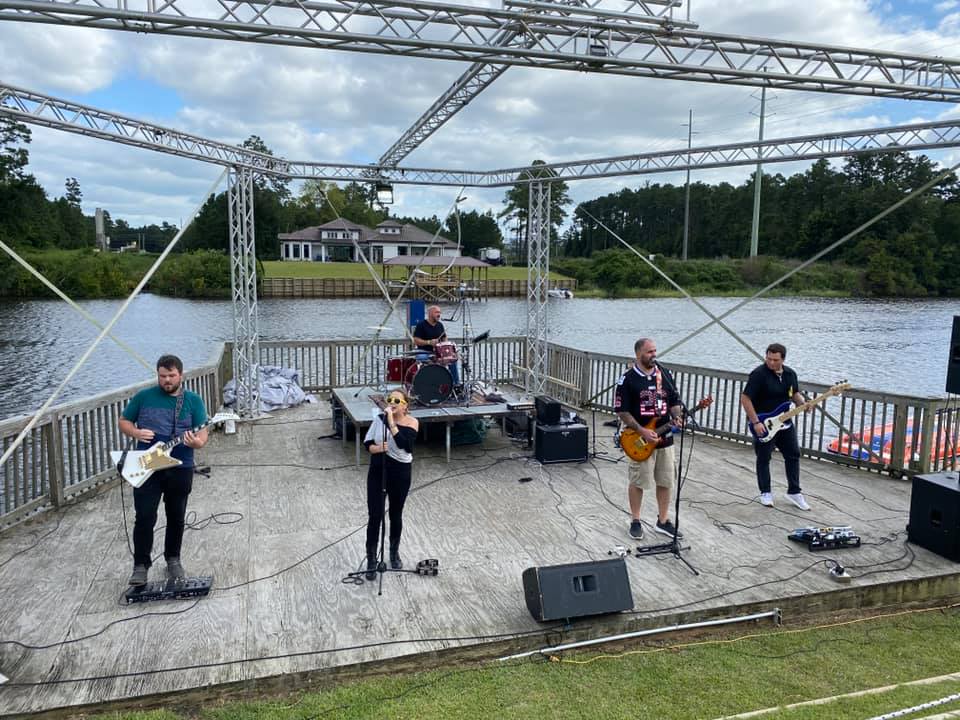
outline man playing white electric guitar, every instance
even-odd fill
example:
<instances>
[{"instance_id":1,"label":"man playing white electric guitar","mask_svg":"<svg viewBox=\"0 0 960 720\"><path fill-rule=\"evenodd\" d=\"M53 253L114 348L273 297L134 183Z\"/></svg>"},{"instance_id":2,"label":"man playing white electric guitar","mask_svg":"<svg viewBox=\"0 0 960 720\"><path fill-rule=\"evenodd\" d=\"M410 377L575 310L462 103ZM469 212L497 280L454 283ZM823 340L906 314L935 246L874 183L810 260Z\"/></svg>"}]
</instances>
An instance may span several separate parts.
<instances>
[{"instance_id":1,"label":"man playing white electric guitar","mask_svg":"<svg viewBox=\"0 0 960 720\"><path fill-rule=\"evenodd\" d=\"M768 429L759 416L770 413L786 403L803 404L806 400L800 390L796 372L783 364L787 350L782 344L774 343L767 347L764 363L751 372L741 397L741 404L745 412L753 434L756 459L756 472L761 504L770 507L774 506L771 486L770 463L774 447L780 450L783 457L788 485L786 498L800 510L810 510L809 505L801 492L800 481L800 452L796 428L791 424L784 425L768 443L764 438L768 435Z\"/></svg>"},{"instance_id":2,"label":"man playing white electric guitar","mask_svg":"<svg viewBox=\"0 0 960 720\"><path fill-rule=\"evenodd\" d=\"M135 520L133 533L134 553L134 568L128 584L138 587L147 583L159 502L164 499L166 522L164 554L168 577L179 580L187 576L180 558L188 496L191 492L194 469L194 450L204 447L208 439L208 430L190 431L207 422L207 413L201 397L183 387L183 363L177 356L163 355L157 362L157 385L138 392L126 406L119 421L119 429L125 435L138 441L137 450L145 450L155 443L169 441L181 434L184 438L169 454L182 464L154 472L143 484L134 489Z\"/></svg>"}]
</instances>

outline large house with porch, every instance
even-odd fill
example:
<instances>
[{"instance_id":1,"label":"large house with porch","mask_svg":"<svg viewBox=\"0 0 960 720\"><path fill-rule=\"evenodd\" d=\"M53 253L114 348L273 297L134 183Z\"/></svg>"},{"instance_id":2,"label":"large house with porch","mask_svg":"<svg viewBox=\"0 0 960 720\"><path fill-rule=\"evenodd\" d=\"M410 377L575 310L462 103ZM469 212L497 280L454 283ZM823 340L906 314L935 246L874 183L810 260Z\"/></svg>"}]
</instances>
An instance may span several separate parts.
<instances>
[{"instance_id":1,"label":"large house with porch","mask_svg":"<svg viewBox=\"0 0 960 720\"><path fill-rule=\"evenodd\" d=\"M355 262L362 261L356 249L358 245L371 263L375 263L401 256L424 256L457 257L461 254L458 245L441 235L430 248L433 235L411 224L402 224L390 219L384 221L372 228L343 219L338 219L322 225L306 228L290 233L279 233L281 257L283 261Z\"/></svg>"}]
</instances>

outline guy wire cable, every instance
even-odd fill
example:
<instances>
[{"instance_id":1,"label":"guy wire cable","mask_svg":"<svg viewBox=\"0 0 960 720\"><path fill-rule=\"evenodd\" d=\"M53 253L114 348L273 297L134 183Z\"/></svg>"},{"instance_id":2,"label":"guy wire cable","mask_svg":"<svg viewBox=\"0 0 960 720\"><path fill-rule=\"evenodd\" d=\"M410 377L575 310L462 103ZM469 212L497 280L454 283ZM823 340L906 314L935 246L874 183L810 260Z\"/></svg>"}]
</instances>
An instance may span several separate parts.
<instances>
[{"instance_id":1,"label":"guy wire cable","mask_svg":"<svg viewBox=\"0 0 960 720\"><path fill-rule=\"evenodd\" d=\"M103 324L81 307L68 296L5 243L0 240L0 248L7 252L11 257L39 280L49 289L57 295L98 329L103 329ZM154 372L154 366L146 360L132 348L111 333L108 333L108 337L150 372Z\"/></svg>"},{"instance_id":2,"label":"guy wire cable","mask_svg":"<svg viewBox=\"0 0 960 720\"><path fill-rule=\"evenodd\" d=\"M197 205L187 221L144 275L131 294L66 376L43 405L34 415L0 458L0 468L10 458L42 416L47 411L69 382L92 354L102 340L119 320L132 302L141 292L149 280L177 244L186 230L200 211L207 197L213 194L228 172L226 167L203 196L204 201Z\"/></svg>"}]
</instances>

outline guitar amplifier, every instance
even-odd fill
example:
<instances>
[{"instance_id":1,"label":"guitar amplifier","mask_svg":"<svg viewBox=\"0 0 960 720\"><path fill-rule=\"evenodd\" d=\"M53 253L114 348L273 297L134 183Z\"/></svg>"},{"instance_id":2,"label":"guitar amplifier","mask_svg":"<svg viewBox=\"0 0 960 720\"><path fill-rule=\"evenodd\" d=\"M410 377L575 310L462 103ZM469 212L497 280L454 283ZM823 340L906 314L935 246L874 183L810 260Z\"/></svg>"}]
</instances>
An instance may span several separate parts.
<instances>
[{"instance_id":1,"label":"guitar amplifier","mask_svg":"<svg viewBox=\"0 0 960 720\"><path fill-rule=\"evenodd\" d=\"M543 464L568 462L582 462L586 460L588 455L587 450L588 438L587 425L578 423L546 425L537 422L535 432L535 458Z\"/></svg>"},{"instance_id":2,"label":"guitar amplifier","mask_svg":"<svg viewBox=\"0 0 960 720\"><path fill-rule=\"evenodd\" d=\"M561 407L560 403L545 395L535 396L536 417L538 422L547 425L556 425L560 423L561 417Z\"/></svg>"}]
</instances>

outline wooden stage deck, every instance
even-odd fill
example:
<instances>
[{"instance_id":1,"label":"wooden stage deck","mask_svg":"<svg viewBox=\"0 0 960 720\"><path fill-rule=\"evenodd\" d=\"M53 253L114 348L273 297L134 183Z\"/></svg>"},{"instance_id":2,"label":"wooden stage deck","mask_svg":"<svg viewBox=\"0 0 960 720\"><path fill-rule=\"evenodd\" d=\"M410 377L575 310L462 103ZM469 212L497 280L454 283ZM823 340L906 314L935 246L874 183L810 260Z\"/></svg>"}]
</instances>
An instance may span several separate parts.
<instances>
[{"instance_id":1,"label":"wooden stage deck","mask_svg":"<svg viewBox=\"0 0 960 720\"><path fill-rule=\"evenodd\" d=\"M417 447L413 491L407 503L402 551L408 568L424 557L439 559L440 575L386 574L381 597L374 582L346 585L341 579L362 564L366 469L354 467L353 449L332 438L328 403L285 411L240 427L235 435L216 434L198 460L213 467L210 479L196 478L190 506L201 526L186 533L183 560L190 573L215 575L215 590L205 599L126 606L121 600L131 566L118 486L20 525L0 536L0 673L10 679L0 687L0 714L104 708L103 703L152 705L208 697L296 688L356 673L357 664L391 662L391 668L420 668L464 657L494 657L572 639L781 607L787 624L844 609L932 603L959 593L958 565L906 542L910 483L822 462L803 461L802 482L813 511L805 514L782 501L783 469L775 458L776 509L757 504L751 448L726 441L698 437L690 453L681 513L688 559L702 574L696 578L672 555L627 559L635 612L574 621L566 630L533 621L524 604L520 573L528 567L607 558L612 547L629 543L624 464L600 461L540 466L526 448L493 431L482 445L458 447L448 465L441 439ZM815 553L787 540L789 530L810 525L852 525L865 541L861 548ZM839 585L827 575L824 557L839 557L854 577L850 585ZM645 498L646 545L663 539L652 532L654 498ZM598 416L599 449L618 457ZM212 522L203 521L213 513L238 513ZM130 487L122 493L130 523Z\"/></svg>"}]
</instances>

